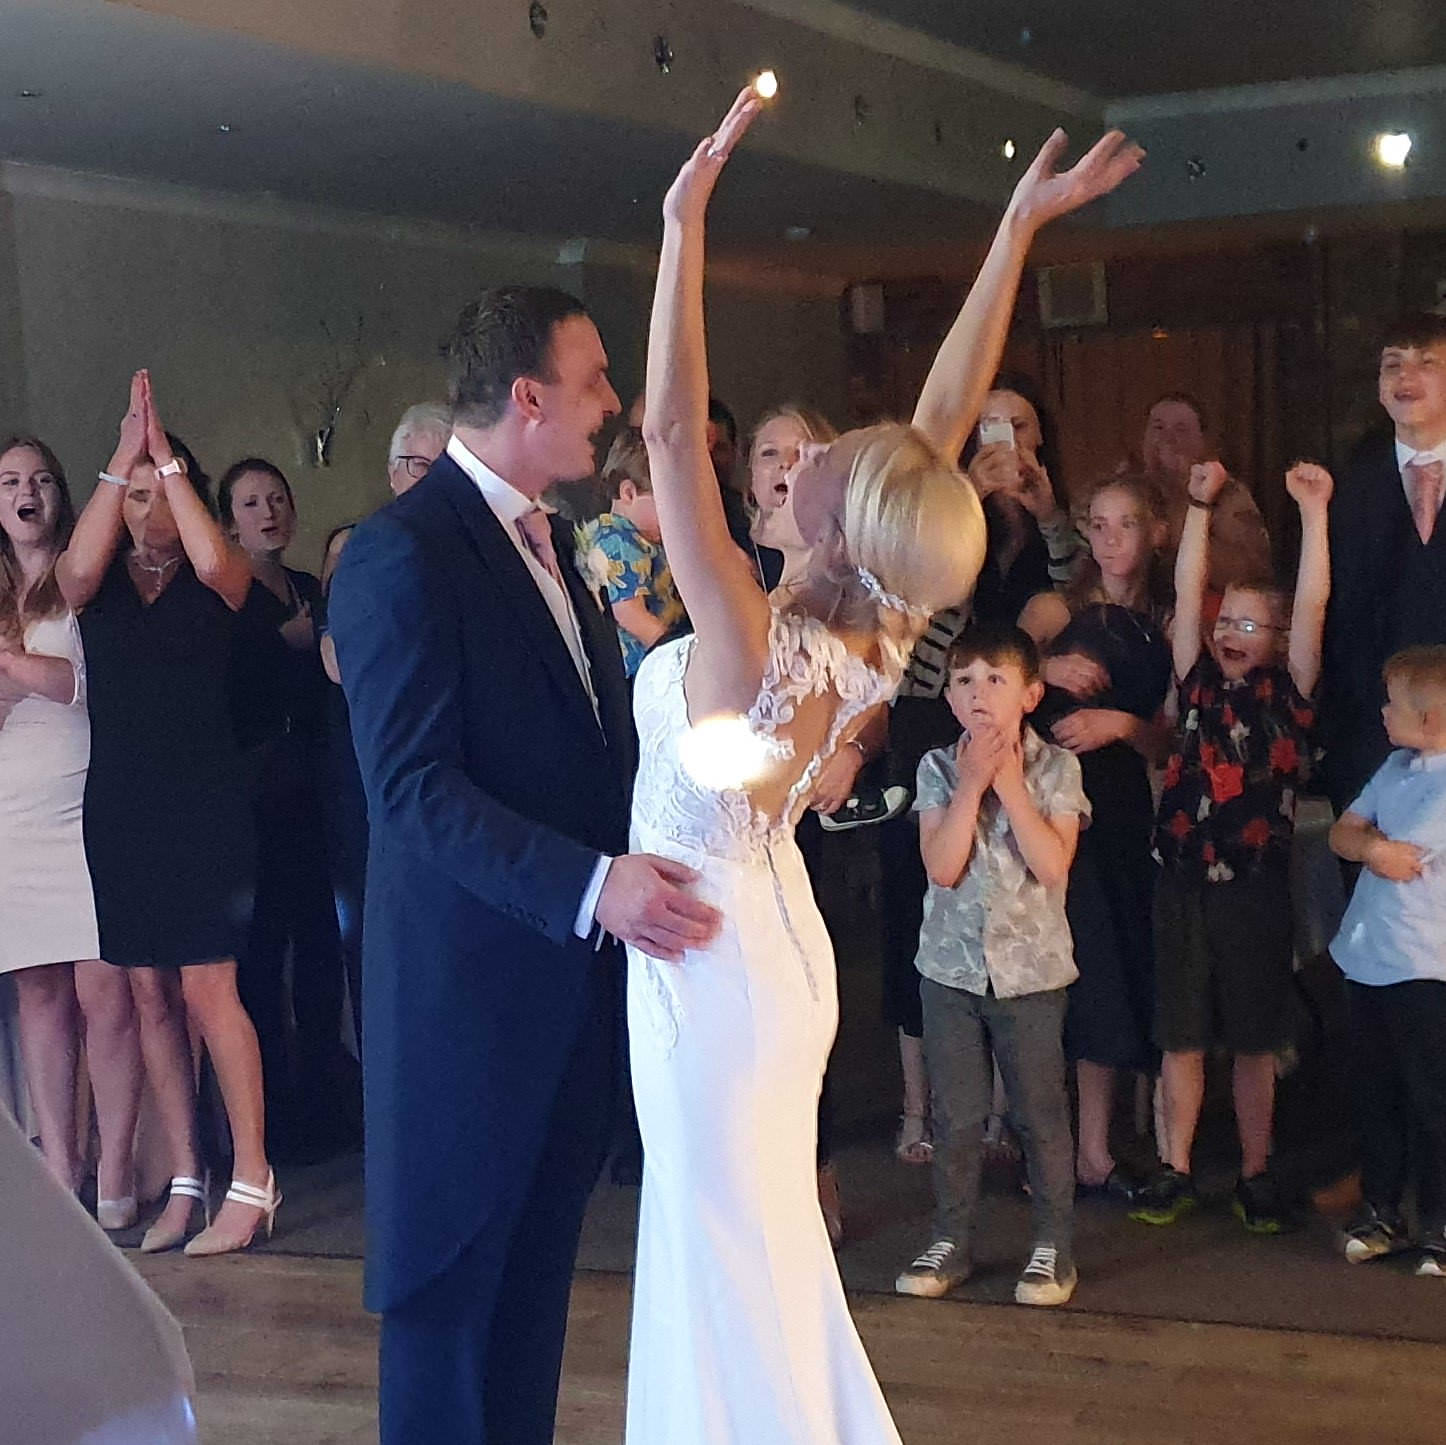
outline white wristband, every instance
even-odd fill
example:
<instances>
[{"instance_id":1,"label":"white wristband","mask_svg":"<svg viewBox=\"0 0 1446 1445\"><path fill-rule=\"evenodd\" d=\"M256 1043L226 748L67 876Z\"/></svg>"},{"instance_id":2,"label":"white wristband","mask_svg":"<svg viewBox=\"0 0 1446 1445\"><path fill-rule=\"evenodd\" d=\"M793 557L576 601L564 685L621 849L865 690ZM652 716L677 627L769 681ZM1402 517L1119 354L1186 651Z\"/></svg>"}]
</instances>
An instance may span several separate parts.
<instances>
[{"instance_id":1,"label":"white wristband","mask_svg":"<svg viewBox=\"0 0 1446 1445\"><path fill-rule=\"evenodd\" d=\"M126 488L130 485L127 479L111 473L102 469L98 474L99 481Z\"/></svg>"}]
</instances>

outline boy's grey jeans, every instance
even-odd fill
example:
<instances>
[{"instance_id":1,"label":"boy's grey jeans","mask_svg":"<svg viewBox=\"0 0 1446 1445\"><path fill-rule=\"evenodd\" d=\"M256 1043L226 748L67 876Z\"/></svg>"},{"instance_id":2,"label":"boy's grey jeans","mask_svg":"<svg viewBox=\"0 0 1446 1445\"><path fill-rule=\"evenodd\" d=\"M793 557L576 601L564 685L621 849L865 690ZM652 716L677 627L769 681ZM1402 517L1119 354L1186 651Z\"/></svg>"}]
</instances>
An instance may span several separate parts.
<instances>
[{"instance_id":1,"label":"boy's grey jeans","mask_svg":"<svg viewBox=\"0 0 1446 1445\"><path fill-rule=\"evenodd\" d=\"M1058 1251L1061 1273L1072 1263L1074 1183L1073 1150L1062 1041L1067 991L1061 988L1007 999L973 994L921 978L925 1053L932 1095L935 1142L933 1171L937 1237L954 1239L968 1257L981 1186L985 1131L993 1092L991 1053L998 1062L1007 1095L1010 1124L1022 1147L1029 1179L1035 1244L1052 1244Z\"/></svg>"}]
</instances>

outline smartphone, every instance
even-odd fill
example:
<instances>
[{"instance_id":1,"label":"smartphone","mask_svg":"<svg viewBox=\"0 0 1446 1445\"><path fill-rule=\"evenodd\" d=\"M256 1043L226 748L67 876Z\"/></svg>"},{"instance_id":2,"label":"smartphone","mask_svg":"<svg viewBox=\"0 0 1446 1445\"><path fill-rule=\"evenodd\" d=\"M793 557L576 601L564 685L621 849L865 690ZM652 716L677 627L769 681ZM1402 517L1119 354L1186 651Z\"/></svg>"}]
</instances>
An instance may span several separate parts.
<instances>
[{"instance_id":1,"label":"smartphone","mask_svg":"<svg viewBox=\"0 0 1446 1445\"><path fill-rule=\"evenodd\" d=\"M978 429L979 443L981 447L997 444L1003 444L1014 448L1015 438L1013 423L1008 417L988 416L981 418Z\"/></svg>"}]
</instances>

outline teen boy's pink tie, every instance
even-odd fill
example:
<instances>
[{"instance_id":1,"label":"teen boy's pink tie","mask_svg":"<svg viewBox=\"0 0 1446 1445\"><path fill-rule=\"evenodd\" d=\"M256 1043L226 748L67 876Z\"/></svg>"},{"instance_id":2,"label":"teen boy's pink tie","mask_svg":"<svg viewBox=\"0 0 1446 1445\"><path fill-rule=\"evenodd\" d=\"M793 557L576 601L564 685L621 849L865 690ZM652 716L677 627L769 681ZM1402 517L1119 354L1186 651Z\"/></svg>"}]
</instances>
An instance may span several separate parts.
<instances>
[{"instance_id":1,"label":"teen boy's pink tie","mask_svg":"<svg viewBox=\"0 0 1446 1445\"><path fill-rule=\"evenodd\" d=\"M1412 512L1422 543L1428 543L1432 536L1443 499L1443 474L1446 470L1441 460L1422 462L1413 460L1405 465L1404 472L1411 485Z\"/></svg>"}]
</instances>

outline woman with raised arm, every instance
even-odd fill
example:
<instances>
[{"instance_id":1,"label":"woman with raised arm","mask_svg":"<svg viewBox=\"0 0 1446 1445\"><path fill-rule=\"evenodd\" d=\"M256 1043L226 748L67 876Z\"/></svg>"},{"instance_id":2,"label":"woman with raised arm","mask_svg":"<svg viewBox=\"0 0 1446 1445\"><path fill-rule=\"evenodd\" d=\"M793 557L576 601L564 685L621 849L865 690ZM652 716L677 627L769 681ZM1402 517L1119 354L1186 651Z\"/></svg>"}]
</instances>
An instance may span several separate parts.
<instances>
[{"instance_id":1,"label":"woman with raised arm","mask_svg":"<svg viewBox=\"0 0 1446 1445\"><path fill-rule=\"evenodd\" d=\"M285 611L264 587L254 587L247 557L228 542L207 507L198 468L158 421L147 372L135 376L117 448L56 567L66 602L79 613L88 671L93 748L85 795L84 828L104 960L125 971L140 1023L142 1053L174 1162L169 1201L141 1244L145 1252L173 1248L185 1239L196 1203L207 1200L194 1127L195 1092L186 1023L188 1014L212 1059L235 1147L233 1179L219 1214L187 1247L187 1254L215 1254L246 1247L261 1224L269 1231L279 1199L264 1148L261 1068L254 1029L237 995L235 957L245 938L254 887L255 847L247 787L231 718L232 647L237 625L277 626Z\"/></svg>"},{"instance_id":2,"label":"woman with raised arm","mask_svg":"<svg viewBox=\"0 0 1446 1445\"><path fill-rule=\"evenodd\" d=\"M816 1193L812 1159L818 1089L838 1017L833 957L792 832L830 755L853 736L868 709L889 696L929 615L968 596L984 555L984 524L977 497L952 464L998 362L1028 241L1039 224L1109 189L1138 165L1138 152L1109 136L1068 176L1052 174L1064 137L1054 136L1021 183L996 242L924 388L913 425L879 425L803 451L787 492L810 557L786 592L769 600L729 536L706 447L707 385L703 312L704 220L708 200L728 155L760 109L750 88L684 166L664 202L664 233L648 352L645 434L664 540L696 634L654 649L637 674L635 702L643 762L634 797L633 842L698 869L700 893L725 916L718 940L674 965L631 949L628 991L633 1075L645 1155L627 1420L628 1445L870 1445L898 1438L849 1316Z\"/></svg>"}]
</instances>

